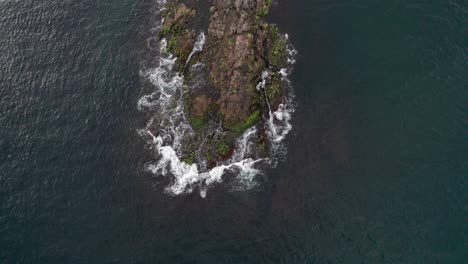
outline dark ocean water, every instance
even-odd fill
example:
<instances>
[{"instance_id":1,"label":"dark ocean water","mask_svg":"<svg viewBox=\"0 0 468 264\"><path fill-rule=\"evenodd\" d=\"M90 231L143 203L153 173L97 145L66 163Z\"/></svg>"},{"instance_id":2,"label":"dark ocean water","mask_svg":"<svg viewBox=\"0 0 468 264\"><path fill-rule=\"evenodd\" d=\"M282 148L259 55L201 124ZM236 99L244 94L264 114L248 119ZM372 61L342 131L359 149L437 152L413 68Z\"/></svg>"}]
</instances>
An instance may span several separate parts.
<instances>
[{"instance_id":1,"label":"dark ocean water","mask_svg":"<svg viewBox=\"0 0 468 264\"><path fill-rule=\"evenodd\" d=\"M279 23L281 31L288 32L299 54L292 80L295 88L298 108L293 117L293 130L288 137L289 155L277 168L268 170L258 191L229 192L221 185L210 191L204 200L197 193L173 198L162 193L160 184L144 171L144 164L151 160L142 138L136 133L146 119L137 109L137 100L143 94L139 73L143 47L150 32L152 16L151 1L125 0L74 1L1 0L0 5L0 263L467 263L468 252L468 3L462 0L443 1L299 0L281 0L274 6L269 19Z\"/></svg>"}]
</instances>

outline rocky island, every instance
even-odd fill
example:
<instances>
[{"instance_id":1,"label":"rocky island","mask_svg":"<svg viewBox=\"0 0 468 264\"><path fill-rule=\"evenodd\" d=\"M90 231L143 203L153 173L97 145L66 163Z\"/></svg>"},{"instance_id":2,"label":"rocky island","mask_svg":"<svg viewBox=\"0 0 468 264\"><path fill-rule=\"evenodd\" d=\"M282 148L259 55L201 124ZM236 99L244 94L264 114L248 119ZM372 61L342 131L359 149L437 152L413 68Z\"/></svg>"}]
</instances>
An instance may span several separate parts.
<instances>
[{"instance_id":1,"label":"rocky island","mask_svg":"<svg viewBox=\"0 0 468 264\"><path fill-rule=\"evenodd\" d=\"M230 157L235 149L235 140L248 128L269 118L273 109L278 109L286 90L280 71L287 63L287 55L286 51L287 39L285 35L281 35L276 26L265 21L264 16L268 14L272 0L173 0L167 2L164 10L162 27L158 38L166 40L166 51L177 57L176 70L185 77L183 81L192 86L184 102L188 121L196 132L196 136L185 142L182 160L189 164L205 159L209 168ZM260 127L256 140L258 146L256 156L264 156L268 149L266 125ZM195 50L194 47L199 39L203 38L204 49ZM200 62L205 66L203 70L195 73L191 70ZM200 79L200 74L203 80L202 85L190 84L196 79ZM216 136L212 131L221 131ZM196 156L197 149L202 152Z\"/></svg>"}]
</instances>

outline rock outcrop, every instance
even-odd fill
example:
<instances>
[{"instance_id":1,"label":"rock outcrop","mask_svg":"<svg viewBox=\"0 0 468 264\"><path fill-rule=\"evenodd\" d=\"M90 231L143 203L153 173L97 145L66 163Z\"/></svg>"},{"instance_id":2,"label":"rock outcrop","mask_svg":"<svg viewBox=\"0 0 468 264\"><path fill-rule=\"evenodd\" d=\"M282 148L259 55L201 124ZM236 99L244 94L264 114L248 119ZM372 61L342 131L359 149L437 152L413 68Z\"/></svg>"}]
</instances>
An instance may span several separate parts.
<instances>
[{"instance_id":1,"label":"rock outcrop","mask_svg":"<svg viewBox=\"0 0 468 264\"><path fill-rule=\"evenodd\" d=\"M187 0L172 0L167 4L160 36L167 39L167 50L178 57L178 71L189 77L191 73L189 67L196 60L206 65L206 84L204 89L196 90L191 93L187 102L188 115L195 129L200 129L213 118L226 130L227 136L220 142L213 143L213 150L222 158L227 156L235 138L250 126L260 121L262 116L268 116L267 101L274 107L278 105L283 95L283 83L277 71L286 65L286 38L278 33L277 27L264 21L263 17L268 13L272 0L206 0L209 5L199 3L205 1ZM206 41L205 48L190 61L187 61L199 31L206 32ZM262 74L266 69L272 73L264 90L255 89L261 80ZM209 17L206 26L198 22L202 20L198 16L202 8L207 8L206 13Z\"/></svg>"}]
</instances>

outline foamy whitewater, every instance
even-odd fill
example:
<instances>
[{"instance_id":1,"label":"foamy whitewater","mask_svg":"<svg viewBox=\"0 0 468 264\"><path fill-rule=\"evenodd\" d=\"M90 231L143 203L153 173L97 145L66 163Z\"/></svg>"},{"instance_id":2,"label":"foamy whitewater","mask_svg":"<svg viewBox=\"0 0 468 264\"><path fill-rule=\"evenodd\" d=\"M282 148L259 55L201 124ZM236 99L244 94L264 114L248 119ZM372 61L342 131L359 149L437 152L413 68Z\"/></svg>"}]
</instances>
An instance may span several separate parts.
<instances>
[{"instance_id":1,"label":"foamy whitewater","mask_svg":"<svg viewBox=\"0 0 468 264\"><path fill-rule=\"evenodd\" d=\"M269 110L269 116L264 118L271 151L269 158L253 159L256 144L253 140L258 132L258 128L254 126L249 128L237 139L235 149L230 159L209 170L206 170L206 161L196 164L188 164L180 160L182 152L184 139L192 137L194 132L185 115L184 102L185 95L190 87L184 84L184 76L177 73L173 70L177 58L166 52L167 41L163 38L159 44L158 66L152 69L142 70L140 74L143 79L148 80L154 85L154 91L140 98L138 102L138 109L144 112L149 111L157 113L147 123L146 127L137 131L146 140L154 153L155 161L146 165L146 169L156 176L171 177L172 182L165 188L165 192L170 195L177 195L198 191L202 197L206 196L208 190L213 184L222 182L224 174L234 175L235 179L232 190L245 190L256 186L255 176L262 174L260 165L275 166L277 158L287 153L283 141L292 128L289 122L294 111L294 97L291 85L287 77L291 70L296 52L292 46L288 44L288 68L281 69L279 72L288 86L287 96L279 108L273 111L267 99ZM203 50L206 35L201 31L185 66L187 67L194 54ZM257 89L265 91L267 81L272 72L266 71L262 75L262 81L257 85ZM199 67L204 65L198 62L191 67ZM164 5L165 1L159 0L159 5ZM157 134L150 132L158 130Z\"/></svg>"}]
</instances>

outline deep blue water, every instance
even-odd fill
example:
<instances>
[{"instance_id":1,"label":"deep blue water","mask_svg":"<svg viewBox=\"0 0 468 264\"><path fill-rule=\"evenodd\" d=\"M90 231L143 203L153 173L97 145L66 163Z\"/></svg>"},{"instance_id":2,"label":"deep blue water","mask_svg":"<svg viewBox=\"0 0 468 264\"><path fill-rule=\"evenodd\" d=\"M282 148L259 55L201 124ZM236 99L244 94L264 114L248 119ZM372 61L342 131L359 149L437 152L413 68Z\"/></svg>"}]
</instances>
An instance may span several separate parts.
<instances>
[{"instance_id":1,"label":"deep blue water","mask_svg":"<svg viewBox=\"0 0 468 264\"><path fill-rule=\"evenodd\" d=\"M152 159L136 131L146 119L136 106L143 87L138 74L151 24L151 1L126 0L62 1L0 0L0 263L465 263L468 258L468 48L468 7L466 1L459 1L279 0L268 19L279 23L281 31L288 32L299 54L292 80L295 88L298 108L293 118L293 130L288 138L289 152L285 161L262 177L262 189L245 192L229 192L220 184L203 199L197 194L173 197L162 194L160 183L143 170L144 164Z\"/></svg>"}]
</instances>

